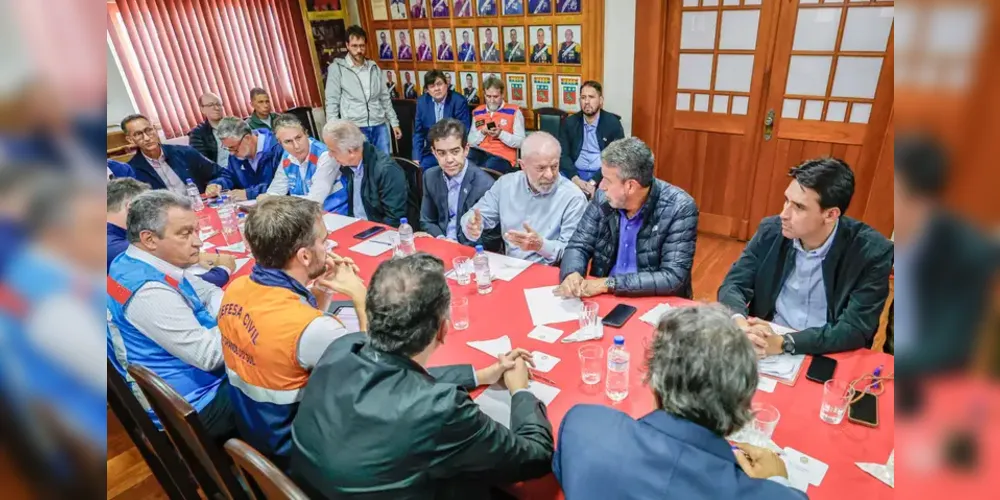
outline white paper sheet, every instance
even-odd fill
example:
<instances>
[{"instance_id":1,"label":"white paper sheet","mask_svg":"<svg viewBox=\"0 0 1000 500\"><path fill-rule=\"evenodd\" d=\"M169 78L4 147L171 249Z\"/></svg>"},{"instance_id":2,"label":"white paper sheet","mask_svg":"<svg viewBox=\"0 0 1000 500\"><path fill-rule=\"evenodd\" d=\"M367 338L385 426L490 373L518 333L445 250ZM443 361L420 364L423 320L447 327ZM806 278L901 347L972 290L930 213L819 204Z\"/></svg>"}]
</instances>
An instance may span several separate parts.
<instances>
[{"instance_id":1,"label":"white paper sheet","mask_svg":"<svg viewBox=\"0 0 1000 500\"><path fill-rule=\"evenodd\" d=\"M604 326L602 322L603 318L599 317L598 322L595 328L588 332L584 332L582 329L578 329L560 340L563 343L582 342L586 341L602 339L604 335Z\"/></svg>"},{"instance_id":2,"label":"white paper sheet","mask_svg":"<svg viewBox=\"0 0 1000 500\"><path fill-rule=\"evenodd\" d=\"M538 325L526 336L533 339L548 343L554 343L565 333L561 330L543 325Z\"/></svg>"},{"instance_id":3,"label":"white paper sheet","mask_svg":"<svg viewBox=\"0 0 1000 500\"><path fill-rule=\"evenodd\" d=\"M510 427L510 418L512 397L508 389L498 384L494 384L487 388L475 401L483 412L502 425L508 428ZM560 389L531 380L527 389L547 406L553 401L560 391Z\"/></svg>"},{"instance_id":4,"label":"white paper sheet","mask_svg":"<svg viewBox=\"0 0 1000 500\"><path fill-rule=\"evenodd\" d=\"M336 317L345 327L350 332L356 332L360 331L360 324L356 309L353 307L342 307L339 311Z\"/></svg>"},{"instance_id":5,"label":"white paper sheet","mask_svg":"<svg viewBox=\"0 0 1000 500\"><path fill-rule=\"evenodd\" d=\"M744 443L769 449L777 453L783 453L782 448L775 443L771 438L764 441L761 440L761 435L754 430L752 422L748 422L739 430L727 436L727 440L737 443Z\"/></svg>"},{"instance_id":6,"label":"white paper sheet","mask_svg":"<svg viewBox=\"0 0 1000 500\"><path fill-rule=\"evenodd\" d=\"M560 360L560 358L554 356L540 351L532 351L532 358L535 370L542 373L547 373L553 369Z\"/></svg>"},{"instance_id":7,"label":"white paper sheet","mask_svg":"<svg viewBox=\"0 0 1000 500\"><path fill-rule=\"evenodd\" d=\"M215 248L215 245L209 242L205 241L204 240L201 249L202 252Z\"/></svg>"},{"instance_id":8,"label":"white paper sheet","mask_svg":"<svg viewBox=\"0 0 1000 500\"><path fill-rule=\"evenodd\" d=\"M511 281L517 276L530 266L532 262L503 255L490 252L485 252L489 261L491 280Z\"/></svg>"},{"instance_id":9,"label":"white paper sheet","mask_svg":"<svg viewBox=\"0 0 1000 500\"><path fill-rule=\"evenodd\" d=\"M248 252L247 246L246 246L244 241L240 241L229 245L215 247L219 252L228 252L238 254L244 254Z\"/></svg>"},{"instance_id":10,"label":"white paper sheet","mask_svg":"<svg viewBox=\"0 0 1000 500\"><path fill-rule=\"evenodd\" d=\"M641 316L640 319L643 322L655 327L659 322L659 320L663 314L673 308L672 306L666 303L661 303Z\"/></svg>"},{"instance_id":11,"label":"white paper sheet","mask_svg":"<svg viewBox=\"0 0 1000 500\"><path fill-rule=\"evenodd\" d=\"M384 252L393 250L398 240L398 232L394 231L386 231L374 237L350 247L350 250L363 255L375 257L384 253Z\"/></svg>"},{"instance_id":12,"label":"white paper sheet","mask_svg":"<svg viewBox=\"0 0 1000 500\"><path fill-rule=\"evenodd\" d=\"M323 221L328 233L340 229L361 220L357 218L336 214L328 213L323 215Z\"/></svg>"},{"instance_id":13,"label":"white paper sheet","mask_svg":"<svg viewBox=\"0 0 1000 500\"><path fill-rule=\"evenodd\" d=\"M539 288L525 289L524 293L534 325L540 325L578 320L579 314L583 307L582 301L578 298L572 298L566 299L555 296L553 292L556 286L548 286Z\"/></svg>"},{"instance_id":14,"label":"white paper sheet","mask_svg":"<svg viewBox=\"0 0 1000 500\"><path fill-rule=\"evenodd\" d=\"M780 354L769 356L758 361L758 367L759 373L773 377L786 382L792 382L796 377L805 359L805 355L796 355ZM769 323L773 331L779 335L795 332L796 330L780 325L773 323Z\"/></svg>"},{"instance_id":15,"label":"white paper sheet","mask_svg":"<svg viewBox=\"0 0 1000 500\"><path fill-rule=\"evenodd\" d=\"M238 272L242 268L252 260L251 258L240 258L236 259L236 266L234 273Z\"/></svg>"},{"instance_id":16,"label":"white paper sheet","mask_svg":"<svg viewBox=\"0 0 1000 500\"><path fill-rule=\"evenodd\" d=\"M467 345L473 348L495 357L508 353L512 350L512 344L510 338L506 335L496 339L480 341L471 341L467 342Z\"/></svg>"},{"instance_id":17,"label":"white paper sheet","mask_svg":"<svg viewBox=\"0 0 1000 500\"><path fill-rule=\"evenodd\" d=\"M795 468L796 475L801 474L805 479L807 483L816 486L820 486L825 475L829 469L829 465L816 458L812 457L790 447L785 447L783 457L786 463L786 469L788 469L790 480Z\"/></svg>"},{"instance_id":18,"label":"white paper sheet","mask_svg":"<svg viewBox=\"0 0 1000 500\"><path fill-rule=\"evenodd\" d=\"M885 464L858 462L855 464L864 471L876 478L880 481L894 488L894 450Z\"/></svg>"},{"instance_id":19,"label":"white paper sheet","mask_svg":"<svg viewBox=\"0 0 1000 500\"><path fill-rule=\"evenodd\" d=\"M764 392L773 393L777 385L777 380L767 377L759 377L757 389Z\"/></svg>"}]
</instances>

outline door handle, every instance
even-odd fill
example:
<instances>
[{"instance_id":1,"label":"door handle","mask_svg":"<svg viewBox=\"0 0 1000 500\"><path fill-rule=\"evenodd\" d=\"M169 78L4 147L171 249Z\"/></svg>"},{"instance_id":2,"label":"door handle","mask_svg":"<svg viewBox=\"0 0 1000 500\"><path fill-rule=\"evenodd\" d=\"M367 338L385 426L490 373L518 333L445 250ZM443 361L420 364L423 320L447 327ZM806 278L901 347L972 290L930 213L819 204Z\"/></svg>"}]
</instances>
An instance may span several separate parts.
<instances>
[{"instance_id":1,"label":"door handle","mask_svg":"<svg viewBox=\"0 0 1000 500\"><path fill-rule=\"evenodd\" d=\"M768 141L772 138L773 134L775 112L774 109L768 110L768 112L764 121L764 140Z\"/></svg>"}]
</instances>

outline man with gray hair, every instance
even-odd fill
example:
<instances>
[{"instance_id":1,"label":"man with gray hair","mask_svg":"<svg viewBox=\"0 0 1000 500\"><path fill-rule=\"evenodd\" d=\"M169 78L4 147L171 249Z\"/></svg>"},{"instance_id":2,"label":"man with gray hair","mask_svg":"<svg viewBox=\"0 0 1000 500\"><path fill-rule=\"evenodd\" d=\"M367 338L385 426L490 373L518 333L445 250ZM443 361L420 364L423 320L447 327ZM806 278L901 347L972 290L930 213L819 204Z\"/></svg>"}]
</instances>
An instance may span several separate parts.
<instances>
[{"instance_id":1,"label":"man with gray hair","mask_svg":"<svg viewBox=\"0 0 1000 500\"><path fill-rule=\"evenodd\" d=\"M693 198L683 190L664 181L654 178L654 159L651 151L639 138L631 137L615 141L602 151L601 183L565 253L560 274L562 285L555 291L563 297L589 297L605 293L621 296L692 296L691 277L699 212ZM585 278L588 269L590 278Z\"/></svg>"},{"instance_id":2,"label":"man with gray hair","mask_svg":"<svg viewBox=\"0 0 1000 500\"><path fill-rule=\"evenodd\" d=\"M441 259L424 253L384 261L374 273L367 294L368 334L351 334L334 341L319 360L306 387L292 429L294 447L290 472L304 485L328 497L472 499L490 498L489 487L540 477L550 473L553 442L544 404L528 390L530 353L522 348L503 354L492 364L476 371L471 364L428 368L429 359L445 342L450 328L449 307L451 296ZM468 393L479 386L494 384L503 379L512 404L506 426L485 415Z\"/></svg>"},{"instance_id":3,"label":"man with gray hair","mask_svg":"<svg viewBox=\"0 0 1000 500\"><path fill-rule=\"evenodd\" d=\"M188 135L190 146L209 159L224 167L228 165L229 152L224 148L218 135L217 128L225 113L221 98L216 94L209 91L199 97L199 104L205 120L190 131Z\"/></svg>"},{"instance_id":4,"label":"man with gray hair","mask_svg":"<svg viewBox=\"0 0 1000 500\"><path fill-rule=\"evenodd\" d=\"M323 129L323 139L331 155L341 167L341 181L347 188L348 215L396 227L400 225L401 219L406 218L409 201L409 188L403 171L393 159L366 139L361 129L351 121L335 119L327 122ZM419 215L408 222L414 226L418 223ZM412 203L419 207L419 200Z\"/></svg>"},{"instance_id":5,"label":"man with gray hair","mask_svg":"<svg viewBox=\"0 0 1000 500\"><path fill-rule=\"evenodd\" d=\"M632 498L734 498L754 500L805 499L805 494L790 487L787 471L782 459L770 450L740 443L735 450L725 438L740 429L752 419L750 406L758 384L757 360L751 343L723 307L703 305L673 309L661 317L646 355L646 383L652 391L656 409L638 420L619 410L601 405L578 405L570 409L560 425L559 447L553 458L553 471L567 498L581 499Z\"/></svg>"},{"instance_id":6,"label":"man with gray hair","mask_svg":"<svg viewBox=\"0 0 1000 500\"><path fill-rule=\"evenodd\" d=\"M107 279L107 306L109 317L107 332L107 351L115 368L122 377L128 380L127 369L131 364L143 365L158 375L195 408L210 434L215 438L224 438L236 428L223 366L223 353L216 319L223 293L221 289L206 282L190 271L198 261L202 242L199 237L198 219L188 198L166 191L144 192L133 199L127 217L127 236L130 246L111 263ZM147 414L159 428L163 428L154 412L147 405ZM145 401L137 386L130 380L130 388L140 401Z\"/></svg>"},{"instance_id":7,"label":"man with gray hair","mask_svg":"<svg viewBox=\"0 0 1000 500\"><path fill-rule=\"evenodd\" d=\"M234 201L251 200L264 193L272 181L284 151L275 136L266 128L253 130L247 122L235 117L226 117L221 120L217 129L222 145L230 154L227 165L222 171L222 176L214 180L207 188L205 192L208 196L217 196L222 189L232 190L231 195Z\"/></svg>"},{"instance_id":8,"label":"man with gray hair","mask_svg":"<svg viewBox=\"0 0 1000 500\"><path fill-rule=\"evenodd\" d=\"M562 258L565 247L572 237L587 206L586 196L567 179L559 174L561 151L559 141L547 132L534 132L522 142L522 157L519 161L521 170L500 177L474 207L462 216L461 225L465 236L473 242L478 241L486 231L500 225L508 256L546 264L554 264Z\"/></svg>"}]
</instances>

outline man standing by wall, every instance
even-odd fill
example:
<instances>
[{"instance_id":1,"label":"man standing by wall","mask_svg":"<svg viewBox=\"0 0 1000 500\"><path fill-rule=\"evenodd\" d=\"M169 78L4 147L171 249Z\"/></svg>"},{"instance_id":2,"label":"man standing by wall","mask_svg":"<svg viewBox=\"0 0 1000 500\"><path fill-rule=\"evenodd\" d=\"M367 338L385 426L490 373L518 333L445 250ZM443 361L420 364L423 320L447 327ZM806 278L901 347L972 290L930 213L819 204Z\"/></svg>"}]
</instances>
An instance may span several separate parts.
<instances>
[{"instance_id":1,"label":"man standing by wall","mask_svg":"<svg viewBox=\"0 0 1000 500\"><path fill-rule=\"evenodd\" d=\"M386 124L390 125L397 140L403 136L393 107L388 89L382 84L384 80L378 67L374 62L365 58L367 33L359 26L352 26L347 30L348 42L348 56L334 60L329 67L326 88L326 108L327 120L340 119L349 120L359 127L369 142L386 154L391 154L391 142Z\"/></svg>"}]
</instances>

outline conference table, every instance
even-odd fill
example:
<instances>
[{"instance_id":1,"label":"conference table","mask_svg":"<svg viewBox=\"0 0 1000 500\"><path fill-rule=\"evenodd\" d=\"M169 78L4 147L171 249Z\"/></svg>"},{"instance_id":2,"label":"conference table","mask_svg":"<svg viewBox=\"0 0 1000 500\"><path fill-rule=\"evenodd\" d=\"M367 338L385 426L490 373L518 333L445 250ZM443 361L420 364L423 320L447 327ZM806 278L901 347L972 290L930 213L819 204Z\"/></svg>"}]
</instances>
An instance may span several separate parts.
<instances>
[{"instance_id":1,"label":"conference table","mask_svg":"<svg viewBox=\"0 0 1000 500\"><path fill-rule=\"evenodd\" d=\"M548 343L526 337L534 327L523 290L558 284L559 270L555 267L533 264L511 281L494 281L492 293L479 296L475 282L462 286L449 279L452 296L468 297L470 325L466 330L449 332L442 347L430 359L430 365L470 364L479 369L496 361L490 355L468 346L467 341L495 339L507 335L515 347L541 351L561 359L546 376L561 390L547 409L556 438L561 420L571 407L578 404L592 404L612 406L638 419L654 410L653 394L643 383L644 353L654 329L638 318L663 301L674 306L692 305L693 301L676 297L624 298L604 295L588 299L597 302L601 316L620 302L635 306L638 310L621 329L606 328L603 339L579 343ZM893 489L857 467L854 462L885 463L894 447L894 384L890 381L879 398L879 426L871 428L844 421L838 425L826 424L818 418L823 386L804 378L809 362L807 357L793 386L778 383L773 393L758 391L753 401L772 404L780 411L780 419L771 439L781 447L790 447L830 465L820 486L809 486L807 493L811 499L840 499L850 496L853 500L893 498ZM615 404L605 396L603 383L589 385L582 383L578 351L582 345L599 344L607 351L616 335L623 335L631 355L628 398ZM392 257L391 249L374 258L351 251L350 247L360 242L353 235L378 224L359 220L329 234L328 239L338 244L333 252L356 261L366 285L379 263ZM834 377L850 381L872 372L881 364L886 372L892 372L893 356L867 349L830 355L839 362ZM512 485L510 491L520 498L543 499L564 498L554 477L550 474L543 478ZM416 238L416 249L440 257L450 270L453 257L474 255L474 249L440 239ZM576 320L547 325L571 334L579 328ZM250 261L236 271L232 278L248 275L253 265L252 255L236 253L236 257L251 257ZM220 233L206 240L216 246L226 245ZM480 388L471 394L474 399L484 388Z\"/></svg>"}]
</instances>

